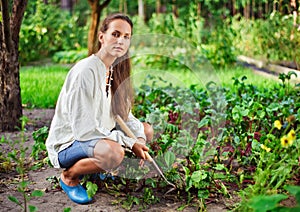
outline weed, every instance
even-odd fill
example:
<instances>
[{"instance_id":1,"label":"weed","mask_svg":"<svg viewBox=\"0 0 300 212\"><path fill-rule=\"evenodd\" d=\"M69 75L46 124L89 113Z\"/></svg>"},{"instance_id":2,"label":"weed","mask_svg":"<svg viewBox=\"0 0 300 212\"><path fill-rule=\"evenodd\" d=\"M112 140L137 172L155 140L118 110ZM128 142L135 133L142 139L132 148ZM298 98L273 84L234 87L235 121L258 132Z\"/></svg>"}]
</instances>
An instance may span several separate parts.
<instances>
[{"instance_id":1,"label":"weed","mask_svg":"<svg viewBox=\"0 0 300 212\"><path fill-rule=\"evenodd\" d=\"M28 201L33 197L39 197L43 196L43 192L39 190L35 190L31 192L28 194L27 189L30 182L26 180L26 174L27 168L25 163L26 159L26 154L25 154L28 147L25 147L26 136L25 135L25 126L28 120L27 117L22 117L21 120L22 121L21 128L21 135L20 137L21 139L19 143L19 149L18 151L14 150L12 154L8 154L8 155L16 164L16 170L20 176L20 181L17 188L18 192L22 193L23 202L20 201L17 197L13 196L12 195L8 196L8 199L22 208L22 210L26 212L29 210L30 212L38 210L37 209L37 207L32 205L28 205ZM18 154L15 153L17 152Z\"/></svg>"}]
</instances>

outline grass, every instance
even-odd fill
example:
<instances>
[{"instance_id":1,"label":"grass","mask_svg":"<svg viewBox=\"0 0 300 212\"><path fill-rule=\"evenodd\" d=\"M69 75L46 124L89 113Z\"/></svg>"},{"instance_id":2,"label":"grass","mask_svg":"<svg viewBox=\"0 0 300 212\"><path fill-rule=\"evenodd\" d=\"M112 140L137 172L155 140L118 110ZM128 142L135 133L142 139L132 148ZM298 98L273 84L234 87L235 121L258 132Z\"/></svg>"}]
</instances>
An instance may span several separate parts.
<instances>
[{"instance_id":1,"label":"grass","mask_svg":"<svg viewBox=\"0 0 300 212\"><path fill-rule=\"evenodd\" d=\"M61 88L67 73L70 67L59 65L55 65L51 66L47 66L25 67L21 67L20 76L20 81L22 102L23 106L29 108L54 108Z\"/></svg>"},{"instance_id":2,"label":"grass","mask_svg":"<svg viewBox=\"0 0 300 212\"><path fill-rule=\"evenodd\" d=\"M168 83L172 83L173 85L184 86L190 87L188 86L195 84L200 87L204 87L208 82L213 81L219 85L231 88L233 85L233 78L241 78L246 75L247 79L247 84L252 84L260 88L268 88L272 87L279 82L273 78L268 78L254 73L251 69L240 66L234 66L229 68L219 69L217 70L211 67L205 67L201 70L195 71L185 68L173 70L149 69L151 68L135 67L133 65L133 76L134 84L137 88L144 82L147 75L151 75L162 78Z\"/></svg>"},{"instance_id":3,"label":"grass","mask_svg":"<svg viewBox=\"0 0 300 212\"><path fill-rule=\"evenodd\" d=\"M186 86L188 87L193 84L199 85L199 87L204 87L207 82L213 81L222 86L231 87L233 83L232 77L239 78L246 76L247 78L247 83L255 85L260 88L270 87L279 82L254 74L250 69L239 66L235 66L231 68L216 70L211 67L203 67L197 71L192 71L183 67L173 70L152 69L148 67L133 65L133 80L134 86L138 88L141 84L145 83L146 75L152 75L158 77L164 80L167 84L171 83L177 86ZM29 108L54 108L60 91L67 73L71 66L59 65L49 65L45 66L39 66L21 67L20 76L21 94L23 106Z\"/></svg>"}]
</instances>

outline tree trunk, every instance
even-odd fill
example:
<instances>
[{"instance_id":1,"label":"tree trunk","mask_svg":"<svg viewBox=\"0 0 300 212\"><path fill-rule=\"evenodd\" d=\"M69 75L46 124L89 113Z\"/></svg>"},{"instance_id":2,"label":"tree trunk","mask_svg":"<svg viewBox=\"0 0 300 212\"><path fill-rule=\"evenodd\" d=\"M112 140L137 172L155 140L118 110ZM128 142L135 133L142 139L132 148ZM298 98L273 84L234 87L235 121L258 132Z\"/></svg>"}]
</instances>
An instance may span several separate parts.
<instances>
[{"instance_id":1,"label":"tree trunk","mask_svg":"<svg viewBox=\"0 0 300 212\"><path fill-rule=\"evenodd\" d=\"M255 19L255 15L256 9L255 0L252 0L252 4L251 8L252 6L251 11L251 17L253 21Z\"/></svg>"},{"instance_id":2,"label":"tree trunk","mask_svg":"<svg viewBox=\"0 0 300 212\"><path fill-rule=\"evenodd\" d=\"M156 12L158 15L161 11L161 4L160 0L156 0Z\"/></svg>"},{"instance_id":3,"label":"tree trunk","mask_svg":"<svg viewBox=\"0 0 300 212\"><path fill-rule=\"evenodd\" d=\"M65 10L71 13L70 14L72 13L73 4L72 0L61 0L61 9Z\"/></svg>"},{"instance_id":4,"label":"tree trunk","mask_svg":"<svg viewBox=\"0 0 300 212\"><path fill-rule=\"evenodd\" d=\"M143 0L138 0L138 14L140 18L140 19L144 20L145 17L144 12L144 5Z\"/></svg>"},{"instance_id":5,"label":"tree trunk","mask_svg":"<svg viewBox=\"0 0 300 212\"><path fill-rule=\"evenodd\" d=\"M127 0L124 0L124 13L127 14L128 13Z\"/></svg>"},{"instance_id":6,"label":"tree trunk","mask_svg":"<svg viewBox=\"0 0 300 212\"><path fill-rule=\"evenodd\" d=\"M236 9L236 0L232 0L232 15L235 16L237 14Z\"/></svg>"},{"instance_id":7,"label":"tree trunk","mask_svg":"<svg viewBox=\"0 0 300 212\"><path fill-rule=\"evenodd\" d=\"M119 12L126 14L127 14L128 11L127 6L127 1L125 0L120 0L119 3Z\"/></svg>"},{"instance_id":8,"label":"tree trunk","mask_svg":"<svg viewBox=\"0 0 300 212\"><path fill-rule=\"evenodd\" d=\"M119 3L119 12L123 12L124 0L120 0Z\"/></svg>"},{"instance_id":9,"label":"tree trunk","mask_svg":"<svg viewBox=\"0 0 300 212\"><path fill-rule=\"evenodd\" d=\"M91 7L92 12L91 13L91 23L88 35L88 55L90 55L97 52L99 48L98 37L98 30L100 21L100 17L101 13L105 7L109 4L111 0L105 0L101 5L99 1L100 0L88 0L89 3Z\"/></svg>"},{"instance_id":10,"label":"tree trunk","mask_svg":"<svg viewBox=\"0 0 300 212\"><path fill-rule=\"evenodd\" d=\"M197 5L197 15L198 19L200 19L202 11L202 7L201 2L198 2Z\"/></svg>"},{"instance_id":11,"label":"tree trunk","mask_svg":"<svg viewBox=\"0 0 300 212\"><path fill-rule=\"evenodd\" d=\"M259 6L258 11L258 18L262 18L263 16L263 8L262 3L260 0L259 4L258 8Z\"/></svg>"},{"instance_id":12,"label":"tree trunk","mask_svg":"<svg viewBox=\"0 0 300 212\"><path fill-rule=\"evenodd\" d=\"M13 1L12 10L11 14L9 11L8 0L1 0L2 22L0 21L0 65L0 112L1 116L0 123L0 131L13 131L18 129L21 125L20 119L22 115L21 93L20 89L19 66L19 61L18 63L19 55L18 49L19 43L19 34L24 13L27 4L27 0L17 0Z\"/></svg>"},{"instance_id":13,"label":"tree trunk","mask_svg":"<svg viewBox=\"0 0 300 212\"><path fill-rule=\"evenodd\" d=\"M298 11L297 7L296 0L291 0L290 3L291 8L293 16L293 24L295 28L297 25L297 18L298 14L297 11Z\"/></svg>"},{"instance_id":14,"label":"tree trunk","mask_svg":"<svg viewBox=\"0 0 300 212\"><path fill-rule=\"evenodd\" d=\"M267 17L269 14L269 5L268 0L265 4L265 13Z\"/></svg>"},{"instance_id":15,"label":"tree trunk","mask_svg":"<svg viewBox=\"0 0 300 212\"><path fill-rule=\"evenodd\" d=\"M245 5L244 8L244 17L247 19L251 18L250 17L250 2L249 1L251 0L247 0Z\"/></svg>"},{"instance_id":16,"label":"tree trunk","mask_svg":"<svg viewBox=\"0 0 300 212\"><path fill-rule=\"evenodd\" d=\"M297 12L298 10L296 0L291 0L290 3L291 11L293 15L293 24L294 28L291 30L290 39L290 40L294 40L295 36L295 29L296 31L300 30L300 26L297 26L298 12ZM299 69L296 59L294 59L294 60L297 65L297 69Z\"/></svg>"},{"instance_id":17,"label":"tree trunk","mask_svg":"<svg viewBox=\"0 0 300 212\"><path fill-rule=\"evenodd\" d=\"M178 9L176 4L176 0L172 0L172 12L176 18L177 16L178 18Z\"/></svg>"}]
</instances>

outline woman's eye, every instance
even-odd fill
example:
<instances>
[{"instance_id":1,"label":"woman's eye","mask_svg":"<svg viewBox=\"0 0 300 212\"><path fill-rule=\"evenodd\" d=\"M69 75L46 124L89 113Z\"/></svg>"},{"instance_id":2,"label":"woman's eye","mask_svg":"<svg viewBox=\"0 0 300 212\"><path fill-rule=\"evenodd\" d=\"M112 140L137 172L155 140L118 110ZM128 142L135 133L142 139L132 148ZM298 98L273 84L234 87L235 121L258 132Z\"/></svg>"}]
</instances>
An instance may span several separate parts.
<instances>
[{"instance_id":1,"label":"woman's eye","mask_svg":"<svg viewBox=\"0 0 300 212\"><path fill-rule=\"evenodd\" d=\"M130 39L130 36L125 35L124 38L126 39Z\"/></svg>"},{"instance_id":2,"label":"woman's eye","mask_svg":"<svg viewBox=\"0 0 300 212\"><path fill-rule=\"evenodd\" d=\"M112 36L117 38L118 36L119 38L120 34L116 32L114 32L113 31Z\"/></svg>"}]
</instances>

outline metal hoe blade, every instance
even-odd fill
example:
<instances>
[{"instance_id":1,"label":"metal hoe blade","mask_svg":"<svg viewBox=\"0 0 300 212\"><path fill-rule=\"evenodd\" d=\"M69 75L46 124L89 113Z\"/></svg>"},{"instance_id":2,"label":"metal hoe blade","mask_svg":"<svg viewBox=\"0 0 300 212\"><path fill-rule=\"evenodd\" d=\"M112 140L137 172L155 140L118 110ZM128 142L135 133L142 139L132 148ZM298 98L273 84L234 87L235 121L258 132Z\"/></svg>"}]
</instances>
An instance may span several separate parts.
<instances>
[{"instance_id":1,"label":"metal hoe blade","mask_svg":"<svg viewBox=\"0 0 300 212\"><path fill-rule=\"evenodd\" d=\"M166 178L156 163L152 157L151 159L153 160L151 161L154 166L158 172L168 185L172 186L174 188L172 188L165 193L165 195L171 192L176 189L176 186L167 180Z\"/></svg>"}]
</instances>

